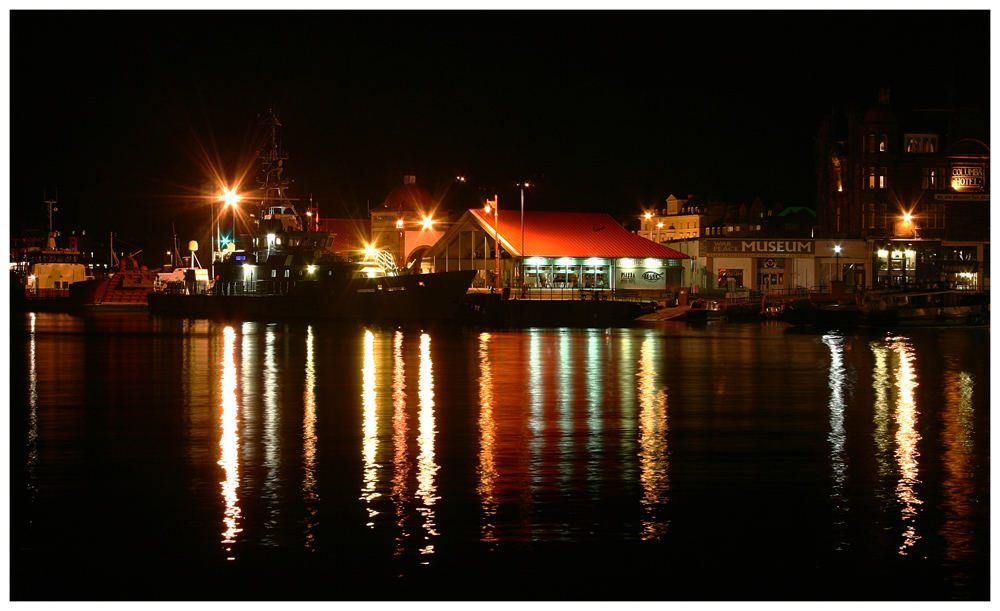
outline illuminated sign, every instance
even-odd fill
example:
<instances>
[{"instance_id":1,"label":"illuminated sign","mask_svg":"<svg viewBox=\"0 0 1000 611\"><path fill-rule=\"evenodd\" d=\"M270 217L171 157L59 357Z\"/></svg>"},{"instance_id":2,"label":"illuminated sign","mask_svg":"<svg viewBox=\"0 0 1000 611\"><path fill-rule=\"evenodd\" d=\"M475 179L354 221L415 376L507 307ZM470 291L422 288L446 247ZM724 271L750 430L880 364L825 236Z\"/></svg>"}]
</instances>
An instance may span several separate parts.
<instances>
[{"instance_id":1,"label":"illuminated sign","mask_svg":"<svg viewBox=\"0 0 1000 611\"><path fill-rule=\"evenodd\" d=\"M815 255L815 245L813 240L703 240L701 250L704 256L721 256L758 255L796 257L810 257Z\"/></svg>"},{"instance_id":2,"label":"illuminated sign","mask_svg":"<svg viewBox=\"0 0 1000 611\"><path fill-rule=\"evenodd\" d=\"M665 270L663 267L631 268L633 267L625 268L619 267L616 288L641 289L663 289L665 281Z\"/></svg>"},{"instance_id":3,"label":"illuminated sign","mask_svg":"<svg viewBox=\"0 0 1000 611\"><path fill-rule=\"evenodd\" d=\"M954 190L959 191L983 191L985 184L985 177L984 168L980 166L952 166L952 172L951 185Z\"/></svg>"}]
</instances>

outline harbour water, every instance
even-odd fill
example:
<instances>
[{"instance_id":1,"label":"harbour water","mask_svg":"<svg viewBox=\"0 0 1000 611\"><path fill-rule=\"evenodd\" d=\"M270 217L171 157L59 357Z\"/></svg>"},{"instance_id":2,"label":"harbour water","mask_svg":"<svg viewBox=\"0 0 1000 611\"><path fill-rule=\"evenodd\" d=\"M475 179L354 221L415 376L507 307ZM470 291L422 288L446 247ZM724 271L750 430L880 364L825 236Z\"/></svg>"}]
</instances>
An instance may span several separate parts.
<instances>
[{"instance_id":1,"label":"harbour water","mask_svg":"<svg viewBox=\"0 0 1000 611\"><path fill-rule=\"evenodd\" d=\"M128 313L87 315L12 313L11 432L11 596L14 600L177 599L547 599L696 600L989 599L989 497L988 330L970 329L809 333L781 324L656 323L606 329L518 329L390 328L327 324L191 321Z\"/></svg>"}]
</instances>

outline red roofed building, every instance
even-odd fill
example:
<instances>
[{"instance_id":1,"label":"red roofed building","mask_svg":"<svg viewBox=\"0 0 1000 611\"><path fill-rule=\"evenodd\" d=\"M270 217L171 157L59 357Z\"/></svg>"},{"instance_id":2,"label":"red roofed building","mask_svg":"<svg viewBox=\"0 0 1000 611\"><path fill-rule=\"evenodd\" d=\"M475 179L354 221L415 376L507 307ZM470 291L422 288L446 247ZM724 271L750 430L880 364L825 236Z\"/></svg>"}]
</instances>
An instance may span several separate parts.
<instances>
[{"instance_id":1,"label":"red roofed building","mask_svg":"<svg viewBox=\"0 0 1000 611\"><path fill-rule=\"evenodd\" d=\"M680 286L682 265L688 257L682 253L629 232L608 214L528 211L524 212L523 227L520 210L500 210L498 226L494 224L495 216L482 209L470 209L458 220L425 255L425 260L432 259L435 271L476 269L481 271L473 286L490 286L495 266L495 233L500 245L500 286L519 286L522 280L530 288L623 289L661 292Z\"/></svg>"}]
</instances>

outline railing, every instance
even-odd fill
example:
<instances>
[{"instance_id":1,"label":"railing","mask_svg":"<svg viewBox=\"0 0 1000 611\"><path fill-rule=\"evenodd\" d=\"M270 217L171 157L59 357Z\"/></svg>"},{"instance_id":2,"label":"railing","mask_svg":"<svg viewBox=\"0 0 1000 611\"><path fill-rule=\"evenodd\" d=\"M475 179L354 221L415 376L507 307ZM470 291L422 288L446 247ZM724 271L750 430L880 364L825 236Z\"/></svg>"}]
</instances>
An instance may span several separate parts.
<instances>
[{"instance_id":1,"label":"railing","mask_svg":"<svg viewBox=\"0 0 1000 611\"><path fill-rule=\"evenodd\" d=\"M551 300L590 301L595 300L645 302L657 301L666 298L673 298L673 292L665 291L648 291L605 289L555 288L540 288L536 287L524 289L508 288L504 287L495 292L506 295L507 299L518 300ZM491 290L487 288L471 287L468 293L489 294Z\"/></svg>"},{"instance_id":2,"label":"railing","mask_svg":"<svg viewBox=\"0 0 1000 611\"><path fill-rule=\"evenodd\" d=\"M58 298L69 298L69 289L64 289L46 288L44 289L25 289L24 294L26 299L31 300L37 299L42 300Z\"/></svg>"}]
</instances>

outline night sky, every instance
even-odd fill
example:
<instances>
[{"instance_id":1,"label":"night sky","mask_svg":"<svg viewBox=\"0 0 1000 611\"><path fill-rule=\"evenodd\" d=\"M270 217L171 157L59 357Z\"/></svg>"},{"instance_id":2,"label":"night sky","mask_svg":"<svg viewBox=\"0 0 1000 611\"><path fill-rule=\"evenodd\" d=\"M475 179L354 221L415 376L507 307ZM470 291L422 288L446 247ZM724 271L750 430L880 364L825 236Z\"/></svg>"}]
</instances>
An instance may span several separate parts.
<instances>
[{"instance_id":1,"label":"night sky","mask_svg":"<svg viewBox=\"0 0 1000 611\"><path fill-rule=\"evenodd\" d=\"M457 207L496 189L511 207L520 202L513 184L527 178L540 184L528 197L535 209L605 211L624 218L673 194L696 193L737 203L754 199L811 207L814 203L813 139L823 115L836 105L875 102L880 87L891 87L893 100L923 107L962 106L989 107L989 14L985 12L683 12L523 11L309 12L12 12L10 20L11 232L44 225L43 187L61 202L56 224L65 231L84 228L92 235L115 234L151 249L168 248L173 222L181 240L204 238L209 212L199 195L211 182L210 165L231 179L252 159L255 117L273 106L282 120L294 195L316 198L324 216L345 216L375 205L410 172L432 193L443 195L458 173L470 178L446 199Z\"/></svg>"}]
</instances>

